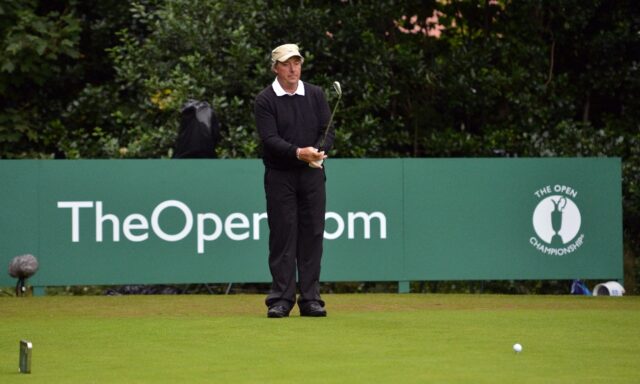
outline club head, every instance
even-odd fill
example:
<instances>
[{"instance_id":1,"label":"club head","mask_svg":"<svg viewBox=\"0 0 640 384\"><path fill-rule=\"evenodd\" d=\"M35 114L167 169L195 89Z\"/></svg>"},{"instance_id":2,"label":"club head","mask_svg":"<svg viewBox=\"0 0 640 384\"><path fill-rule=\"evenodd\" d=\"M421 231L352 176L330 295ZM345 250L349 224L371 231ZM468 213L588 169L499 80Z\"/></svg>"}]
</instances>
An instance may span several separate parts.
<instances>
[{"instance_id":1,"label":"club head","mask_svg":"<svg viewBox=\"0 0 640 384\"><path fill-rule=\"evenodd\" d=\"M342 91L340 83L337 81L336 80L333 84L333 86L338 96L340 96L342 95Z\"/></svg>"}]
</instances>

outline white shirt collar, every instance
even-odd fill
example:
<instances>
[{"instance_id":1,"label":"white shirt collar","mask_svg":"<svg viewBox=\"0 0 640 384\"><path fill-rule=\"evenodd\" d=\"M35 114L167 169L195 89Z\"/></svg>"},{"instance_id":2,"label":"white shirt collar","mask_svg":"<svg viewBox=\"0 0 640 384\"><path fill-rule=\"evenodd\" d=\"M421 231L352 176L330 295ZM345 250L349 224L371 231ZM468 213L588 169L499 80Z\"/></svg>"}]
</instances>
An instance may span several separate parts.
<instances>
[{"instance_id":1,"label":"white shirt collar","mask_svg":"<svg viewBox=\"0 0 640 384\"><path fill-rule=\"evenodd\" d=\"M292 96L296 94L303 96L305 95L305 91L304 84L301 80L298 81L298 85L296 91L292 93L289 93L284 90L276 78L272 84L272 88L273 88L277 96L282 96L287 95Z\"/></svg>"}]
</instances>

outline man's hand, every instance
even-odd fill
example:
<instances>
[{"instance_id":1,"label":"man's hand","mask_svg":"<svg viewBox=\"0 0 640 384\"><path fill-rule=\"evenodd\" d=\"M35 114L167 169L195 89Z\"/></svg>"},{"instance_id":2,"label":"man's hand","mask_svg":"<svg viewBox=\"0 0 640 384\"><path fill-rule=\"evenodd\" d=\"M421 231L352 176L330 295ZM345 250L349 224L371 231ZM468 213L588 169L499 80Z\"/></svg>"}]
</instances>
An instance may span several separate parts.
<instances>
[{"instance_id":1,"label":"man's hand","mask_svg":"<svg viewBox=\"0 0 640 384\"><path fill-rule=\"evenodd\" d=\"M319 151L313 147L306 147L304 148L300 148L298 154L299 159L308 163L310 167L317 168L322 168L322 164L323 160L327 158L327 156L324 151Z\"/></svg>"},{"instance_id":2,"label":"man's hand","mask_svg":"<svg viewBox=\"0 0 640 384\"><path fill-rule=\"evenodd\" d=\"M317 168L320 169L324 168L322 166L323 160L317 160L319 161L314 161L309 163L309 166L313 168Z\"/></svg>"}]
</instances>

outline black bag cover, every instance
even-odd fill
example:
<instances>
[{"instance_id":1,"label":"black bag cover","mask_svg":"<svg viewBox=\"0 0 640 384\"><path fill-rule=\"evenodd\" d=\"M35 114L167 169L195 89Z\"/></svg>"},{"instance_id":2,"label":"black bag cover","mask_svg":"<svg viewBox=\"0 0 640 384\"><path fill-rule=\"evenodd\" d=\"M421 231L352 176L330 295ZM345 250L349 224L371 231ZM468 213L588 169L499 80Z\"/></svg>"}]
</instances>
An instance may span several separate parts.
<instances>
[{"instance_id":1,"label":"black bag cover","mask_svg":"<svg viewBox=\"0 0 640 384\"><path fill-rule=\"evenodd\" d=\"M212 107L206 101L188 100L183 106L181 110L180 123L180 127L174 150L173 158L216 158L216 146L220 139L220 129L217 117Z\"/></svg>"}]
</instances>

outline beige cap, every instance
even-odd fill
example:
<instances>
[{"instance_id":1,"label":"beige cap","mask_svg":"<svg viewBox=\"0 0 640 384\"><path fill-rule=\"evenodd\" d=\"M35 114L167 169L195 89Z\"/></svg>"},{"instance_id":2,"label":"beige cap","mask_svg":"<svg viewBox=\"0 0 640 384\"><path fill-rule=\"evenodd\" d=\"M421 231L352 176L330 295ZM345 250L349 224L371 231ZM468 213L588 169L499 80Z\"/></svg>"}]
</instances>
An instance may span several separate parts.
<instances>
[{"instance_id":1,"label":"beige cap","mask_svg":"<svg viewBox=\"0 0 640 384\"><path fill-rule=\"evenodd\" d=\"M277 61L283 62L294 56L297 56L304 60L303 56L299 53L299 47L295 44L285 44L277 47L273 50L271 58L273 63Z\"/></svg>"}]
</instances>

